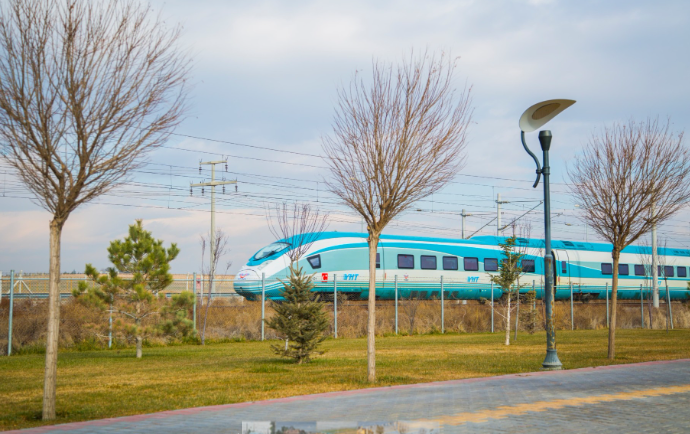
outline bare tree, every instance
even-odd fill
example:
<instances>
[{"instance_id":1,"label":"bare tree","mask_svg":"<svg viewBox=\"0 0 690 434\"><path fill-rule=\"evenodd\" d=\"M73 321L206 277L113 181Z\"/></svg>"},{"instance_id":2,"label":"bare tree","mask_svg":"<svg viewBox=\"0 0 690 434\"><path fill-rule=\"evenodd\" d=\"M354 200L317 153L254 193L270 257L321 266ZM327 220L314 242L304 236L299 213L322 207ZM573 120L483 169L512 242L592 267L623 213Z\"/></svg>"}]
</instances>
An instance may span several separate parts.
<instances>
[{"instance_id":1,"label":"bare tree","mask_svg":"<svg viewBox=\"0 0 690 434\"><path fill-rule=\"evenodd\" d=\"M651 289L653 288L652 257L652 250L651 245L647 243L644 239L640 238L638 245L641 249L638 257L643 268L644 272L644 287L648 288L647 302L649 322L649 328L654 329L653 304L653 292Z\"/></svg>"},{"instance_id":2,"label":"bare tree","mask_svg":"<svg viewBox=\"0 0 690 434\"><path fill-rule=\"evenodd\" d=\"M44 0L8 0L0 9L0 136L7 144L5 158L34 196L34 201L52 214L50 225L50 259L49 308L43 410L43 420L55 419L55 394L59 316L60 233L71 212L81 205L107 192L124 182L131 170L139 166L145 153L161 145L183 118L189 62L177 49L180 27L167 28L161 20L151 16L150 8L132 1Z\"/></svg>"},{"instance_id":3,"label":"bare tree","mask_svg":"<svg viewBox=\"0 0 690 434\"><path fill-rule=\"evenodd\" d=\"M200 236L200 243L202 251L202 277L204 273L208 275L208 292L204 314L201 336L201 344L205 346L205 334L209 309L212 302L213 291L216 275L215 271L221 258L228 252L229 236L221 229L216 229L216 233L212 235L209 233L208 237ZM209 265L206 268L204 262L207 238L210 239L211 236L214 236L213 249ZM225 275L227 273L233 262L226 263ZM203 296L202 301L203 304Z\"/></svg>"},{"instance_id":4,"label":"bare tree","mask_svg":"<svg viewBox=\"0 0 690 434\"><path fill-rule=\"evenodd\" d=\"M375 257L381 233L389 222L417 201L438 191L450 182L464 164L467 129L471 121L470 88L457 95L452 83L457 60L426 53L417 56L412 52L410 57L397 66L374 60L372 64L372 75L370 84L356 73L349 86L339 90L332 135L322 138L322 144L331 172L331 178L326 181L328 188L348 206L362 216L367 225L369 254L369 272L367 368L369 382L375 381Z\"/></svg>"},{"instance_id":5,"label":"bare tree","mask_svg":"<svg viewBox=\"0 0 690 434\"><path fill-rule=\"evenodd\" d=\"M523 249L516 248L516 236L508 238L503 242L499 242L499 246L503 252L503 258L500 258L498 265L498 273L494 275L488 274L491 282L496 283L501 289L503 293L500 302L504 308L502 313L499 309L496 313L503 318L505 326L505 345L510 345L511 312L515 308L510 305L513 298L518 299L520 287L519 282L519 277L523 272L521 261L524 256Z\"/></svg>"},{"instance_id":6,"label":"bare tree","mask_svg":"<svg viewBox=\"0 0 690 434\"><path fill-rule=\"evenodd\" d=\"M407 319L409 327L408 330L409 335L414 335L415 325L419 308L423 305L423 301L418 294L413 296L411 293L407 298L403 297L402 296L400 305L404 314Z\"/></svg>"},{"instance_id":7,"label":"bare tree","mask_svg":"<svg viewBox=\"0 0 690 434\"><path fill-rule=\"evenodd\" d=\"M672 318L672 311L670 295L669 293L668 278L674 276L674 262L673 257L666 254L667 250L667 239L663 239L659 244L662 246L662 250L665 254L656 256L658 257L658 276L664 280L665 292L665 299L667 307L666 318L666 331L669 332L669 322L670 324L670 328L673 329Z\"/></svg>"},{"instance_id":8,"label":"bare tree","mask_svg":"<svg viewBox=\"0 0 690 434\"><path fill-rule=\"evenodd\" d=\"M517 225L517 235L516 239L518 242L515 249L522 257L528 256L530 249L528 243L521 243L521 239L529 239L531 235L531 223L527 222L519 224L515 223L519 218L512 222L513 236L515 237ZM521 267L520 272L517 277L516 284L518 290L516 294L516 301L515 310L516 308L515 323L514 340L517 340L520 323L520 304L521 300L519 291L524 285L520 285L520 278L524 273ZM528 318L532 319L532 315Z\"/></svg>"},{"instance_id":9,"label":"bare tree","mask_svg":"<svg viewBox=\"0 0 690 434\"><path fill-rule=\"evenodd\" d=\"M299 203L295 202L291 205L285 202L266 207L266 217L269 229L276 239L283 239L291 245L287 253L292 265L296 264L299 260L309 249L314 242L319 239L320 234L328 227L328 213L323 213L316 209L312 209L311 205L307 203Z\"/></svg>"},{"instance_id":10,"label":"bare tree","mask_svg":"<svg viewBox=\"0 0 690 434\"><path fill-rule=\"evenodd\" d=\"M654 224L660 224L686 205L690 197L690 153L682 144L683 134L674 134L670 129L670 122L661 125L658 120L649 119L644 122L630 121L624 124L615 124L611 127L607 127L599 134L594 134L568 171L571 192L584 207L580 218L601 236L612 244L613 271L610 322L608 345L608 359L615 359L615 340L619 260L621 251L640 237L651 230Z\"/></svg>"}]
</instances>

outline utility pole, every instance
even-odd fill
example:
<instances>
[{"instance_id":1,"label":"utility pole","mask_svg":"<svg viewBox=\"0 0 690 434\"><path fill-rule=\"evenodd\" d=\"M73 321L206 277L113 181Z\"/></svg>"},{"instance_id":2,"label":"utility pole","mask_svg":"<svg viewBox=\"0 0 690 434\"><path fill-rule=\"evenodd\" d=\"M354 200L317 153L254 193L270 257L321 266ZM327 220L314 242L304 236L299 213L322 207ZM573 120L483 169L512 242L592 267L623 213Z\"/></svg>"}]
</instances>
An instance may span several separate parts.
<instances>
[{"instance_id":1,"label":"utility pole","mask_svg":"<svg viewBox=\"0 0 690 434\"><path fill-rule=\"evenodd\" d=\"M462 209L461 215L462 217L461 235L462 239L465 239L465 221L466 217L472 216L472 214L467 214L465 209Z\"/></svg>"},{"instance_id":2,"label":"utility pole","mask_svg":"<svg viewBox=\"0 0 690 434\"><path fill-rule=\"evenodd\" d=\"M203 193L203 187L211 187L211 215L210 250L210 269L211 293L215 293L215 252L216 233L215 226L215 187L221 185L234 184L238 181L215 181L215 164L224 164L227 172L227 160L200 162L199 172L201 173L201 165L211 165L211 182L204 182L190 185L190 195L192 187L202 187L202 195ZM225 187L223 187L223 192L225 192Z\"/></svg>"},{"instance_id":3,"label":"utility pole","mask_svg":"<svg viewBox=\"0 0 690 434\"><path fill-rule=\"evenodd\" d=\"M500 233L503 228L501 228L501 204L506 204L510 202L508 201L501 201L501 194L497 192L497 201L496 199L497 207L497 231L496 235L500 237L502 233Z\"/></svg>"}]
</instances>

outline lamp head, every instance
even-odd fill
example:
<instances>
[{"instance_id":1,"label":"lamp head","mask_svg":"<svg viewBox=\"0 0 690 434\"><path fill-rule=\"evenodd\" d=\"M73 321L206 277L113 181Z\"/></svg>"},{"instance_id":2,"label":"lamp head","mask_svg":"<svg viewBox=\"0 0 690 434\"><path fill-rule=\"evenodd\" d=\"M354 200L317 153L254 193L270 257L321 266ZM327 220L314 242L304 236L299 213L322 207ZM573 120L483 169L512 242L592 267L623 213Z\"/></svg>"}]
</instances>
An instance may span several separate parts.
<instances>
[{"instance_id":1,"label":"lamp head","mask_svg":"<svg viewBox=\"0 0 690 434\"><path fill-rule=\"evenodd\" d=\"M539 132L539 136L538 137L543 151L548 151L550 148L552 137L551 131L549 130L543 130Z\"/></svg>"},{"instance_id":2,"label":"lamp head","mask_svg":"<svg viewBox=\"0 0 690 434\"><path fill-rule=\"evenodd\" d=\"M573 100L563 99L555 99L540 102L532 106L525 111L520 118L519 123L520 129L525 132L532 132L538 129L577 101Z\"/></svg>"}]
</instances>

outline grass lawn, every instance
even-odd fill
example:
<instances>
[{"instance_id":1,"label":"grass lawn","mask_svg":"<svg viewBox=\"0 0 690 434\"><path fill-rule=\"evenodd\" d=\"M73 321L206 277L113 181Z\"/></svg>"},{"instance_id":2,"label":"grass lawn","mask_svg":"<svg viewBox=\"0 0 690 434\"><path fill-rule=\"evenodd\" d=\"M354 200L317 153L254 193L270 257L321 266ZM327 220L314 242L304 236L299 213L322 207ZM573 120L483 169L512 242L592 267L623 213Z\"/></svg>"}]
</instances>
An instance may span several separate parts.
<instances>
[{"instance_id":1,"label":"grass lawn","mask_svg":"<svg viewBox=\"0 0 690 434\"><path fill-rule=\"evenodd\" d=\"M63 351L59 356L57 405L58 423L137 414L191 407L259 400L331 391L527 372L538 370L545 354L545 334L522 335L509 347L502 345L503 334L481 333L377 338L377 384L371 385L366 382L366 339L327 340L322 347L328 352L306 365L297 365L273 356L269 348L271 342L246 342L210 345L145 348L143 360L134 359L134 349L103 351ZM44 354L0 357L0 430L40 426ZM618 330L616 363L630 363L643 361L690 358L690 330L661 331L653 330ZM557 333L559 356L565 369L611 364L606 357L607 330L585 331L561 331Z\"/></svg>"}]
</instances>

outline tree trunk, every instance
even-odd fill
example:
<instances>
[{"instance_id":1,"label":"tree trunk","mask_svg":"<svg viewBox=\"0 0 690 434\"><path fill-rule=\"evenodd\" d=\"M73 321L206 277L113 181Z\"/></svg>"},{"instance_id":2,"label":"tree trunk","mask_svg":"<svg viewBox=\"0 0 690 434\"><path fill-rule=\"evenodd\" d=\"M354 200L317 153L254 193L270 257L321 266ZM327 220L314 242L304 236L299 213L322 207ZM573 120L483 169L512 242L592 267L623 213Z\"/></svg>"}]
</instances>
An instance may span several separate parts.
<instances>
[{"instance_id":1,"label":"tree trunk","mask_svg":"<svg viewBox=\"0 0 690 434\"><path fill-rule=\"evenodd\" d=\"M517 285L518 289L516 295L516 315L515 320L516 324L514 332L514 339L516 342L518 335L519 326L520 312L520 300L519 289L520 287L519 280L518 278Z\"/></svg>"},{"instance_id":2,"label":"tree trunk","mask_svg":"<svg viewBox=\"0 0 690 434\"><path fill-rule=\"evenodd\" d=\"M369 250L369 285L368 308L367 346L367 373L369 382L375 382L376 378L375 367L375 323L376 279L376 254L380 234L375 234L370 231L368 240Z\"/></svg>"},{"instance_id":3,"label":"tree trunk","mask_svg":"<svg viewBox=\"0 0 690 434\"><path fill-rule=\"evenodd\" d=\"M653 311L653 305L651 297L648 297L647 302L648 308L649 324L649 328L652 329L653 329L653 314L652 309Z\"/></svg>"},{"instance_id":4,"label":"tree trunk","mask_svg":"<svg viewBox=\"0 0 690 434\"><path fill-rule=\"evenodd\" d=\"M58 347L60 312L60 292L59 288L60 280L60 266L61 232L65 221L54 217L50 224L50 251L49 274L49 306L45 364L42 420L51 420L55 419L56 411L56 390Z\"/></svg>"},{"instance_id":5,"label":"tree trunk","mask_svg":"<svg viewBox=\"0 0 690 434\"><path fill-rule=\"evenodd\" d=\"M613 262L613 273L611 297L610 312L610 320L608 346L608 358L612 361L615 357L615 342L617 303L618 277L618 270L620 255L620 251L614 247L612 252Z\"/></svg>"},{"instance_id":6,"label":"tree trunk","mask_svg":"<svg viewBox=\"0 0 690 434\"><path fill-rule=\"evenodd\" d=\"M142 358L142 344L143 340L140 331L141 320L138 317L135 321L136 329L137 327L136 344L136 358L138 359ZM137 317L139 314L139 307L137 304Z\"/></svg>"},{"instance_id":7,"label":"tree trunk","mask_svg":"<svg viewBox=\"0 0 690 434\"><path fill-rule=\"evenodd\" d=\"M510 290L508 290L507 297L507 304L505 316L506 320L505 339L505 345L510 345L510 329L511 321L510 317L511 305L511 295Z\"/></svg>"},{"instance_id":8,"label":"tree trunk","mask_svg":"<svg viewBox=\"0 0 690 434\"><path fill-rule=\"evenodd\" d=\"M669 289L668 288L668 281L664 271L664 278L666 291L666 295L665 299L667 306L666 324L666 328L667 334L669 331L669 320L671 316L670 297L669 299L668 293Z\"/></svg>"}]
</instances>

